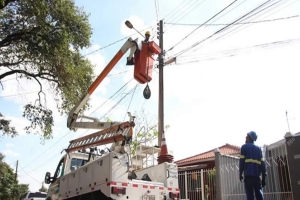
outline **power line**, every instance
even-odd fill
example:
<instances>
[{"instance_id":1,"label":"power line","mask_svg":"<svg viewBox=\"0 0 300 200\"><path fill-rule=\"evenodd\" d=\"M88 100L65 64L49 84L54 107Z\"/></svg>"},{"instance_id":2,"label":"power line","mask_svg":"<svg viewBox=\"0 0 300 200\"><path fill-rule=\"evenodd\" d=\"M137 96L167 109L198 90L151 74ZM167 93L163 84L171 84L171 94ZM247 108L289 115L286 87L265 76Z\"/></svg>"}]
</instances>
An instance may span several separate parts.
<instances>
[{"instance_id":1,"label":"power line","mask_svg":"<svg viewBox=\"0 0 300 200\"><path fill-rule=\"evenodd\" d=\"M20 96L28 94L36 93L40 91L40 90L36 91L33 91L19 94L15 94L3 96L0 96L0 98L7 98L11 97ZM44 90L42 91L47 91L51 88L47 88L49 89Z\"/></svg>"},{"instance_id":2,"label":"power line","mask_svg":"<svg viewBox=\"0 0 300 200\"><path fill-rule=\"evenodd\" d=\"M252 24L247 25L249 26L243 27L238 27L226 33L215 39L215 40L219 40L221 38L225 38L223 37L227 35L228 37L228 34L231 35L233 35L233 34L238 32L252 25ZM265 17L265 18L272 15L293 4L294 3L298 2L296 1L291 4L271 14ZM272 5L270 5L272 6L277 3L281 1L281 0L277 2ZM252 17L253 15L249 17L248 17L245 19L243 21L247 19L248 18ZM241 28L242 29L238 30L237 29ZM258 15L256 18L259 17ZM270 6L268 7L267 8L271 7ZM235 31L236 29L238 31ZM260 12L256 13L257 14Z\"/></svg>"},{"instance_id":3,"label":"power line","mask_svg":"<svg viewBox=\"0 0 300 200\"><path fill-rule=\"evenodd\" d=\"M186 13L185 14L184 13L187 9L183 11L183 12L176 17L174 18L177 19L179 16L181 16L181 14L184 14L183 16L176 21L176 23L188 15L188 14L190 14L191 12L194 11L198 6L202 5L206 0L201 1L198 5L195 6L193 6L195 3L197 3L198 1L194 2L194 4L191 5L188 9L192 7L192 10L190 10L189 12ZM172 24L171 26L167 27L167 29L164 32L165 32L168 30L173 26Z\"/></svg>"},{"instance_id":4,"label":"power line","mask_svg":"<svg viewBox=\"0 0 300 200\"><path fill-rule=\"evenodd\" d=\"M202 43L216 35L225 30L233 24L242 19L246 16L263 6L271 1L272 0L268 0L262 4L249 12L245 14L241 17L235 20L231 23L224 27L220 29L211 35L204 39L195 43L189 47L181 51L174 56L175 57L181 55L186 52Z\"/></svg>"},{"instance_id":5,"label":"power line","mask_svg":"<svg viewBox=\"0 0 300 200\"><path fill-rule=\"evenodd\" d=\"M137 34L136 32L135 34L133 34L129 36L127 36L116 41L105 46L91 52L84 55L83 56L85 57L89 55L104 49L113 45L126 39L129 39L127 38ZM144 29L139 31L140 32L141 32L148 29L152 27L153 25L150 26Z\"/></svg>"},{"instance_id":6,"label":"power line","mask_svg":"<svg viewBox=\"0 0 300 200\"><path fill-rule=\"evenodd\" d=\"M131 99L127 108L127 110L125 114L123 122L124 120L125 122L125 119L129 109L134 95L137 87L138 85L137 83L136 85L133 92Z\"/></svg>"},{"instance_id":7,"label":"power line","mask_svg":"<svg viewBox=\"0 0 300 200\"><path fill-rule=\"evenodd\" d=\"M41 181L39 181L26 172L23 168L21 168L23 172L27 175L32 179L39 183L41 183Z\"/></svg>"},{"instance_id":8,"label":"power line","mask_svg":"<svg viewBox=\"0 0 300 200\"><path fill-rule=\"evenodd\" d=\"M124 86L126 86L134 79L129 80L126 84L125 84L116 92L111 96L103 103L93 111L90 115L97 111L97 110L110 100L119 92L124 88L126 87Z\"/></svg>"},{"instance_id":9,"label":"power line","mask_svg":"<svg viewBox=\"0 0 300 200\"><path fill-rule=\"evenodd\" d=\"M208 20L203 24L202 24L195 29L186 36L180 41L173 46L168 50L166 52L170 51L171 50L187 38L193 33L200 28L205 24L214 18L225 10L237 1L238 0L236 0L234 1L220 11Z\"/></svg>"},{"instance_id":10,"label":"power line","mask_svg":"<svg viewBox=\"0 0 300 200\"><path fill-rule=\"evenodd\" d=\"M164 17L164 20L166 20L170 14L172 14L171 16L170 17L171 19L174 15L175 14L177 14L180 9L176 12L175 11L177 10L177 8L181 7L182 9L182 6L181 5L188 0L183 0L179 5ZM173 14L172 13L174 12L176 13Z\"/></svg>"},{"instance_id":11,"label":"power line","mask_svg":"<svg viewBox=\"0 0 300 200\"><path fill-rule=\"evenodd\" d=\"M285 20L294 18L299 17L299 15L295 15L293 16L285 17L272 19L268 20L253 21L237 23L233 24L234 25L252 24L260 23L271 22L282 20ZM168 24L178 25L185 26L219 26L230 25L228 24L188 24L172 23L165 23Z\"/></svg>"},{"instance_id":12,"label":"power line","mask_svg":"<svg viewBox=\"0 0 300 200\"><path fill-rule=\"evenodd\" d=\"M38 156L32 160L21 169L25 170L23 169L25 168L31 164L33 163L33 161L37 160L39 158L45 153L58 143L60 141L70 133L72 131L67 132L65 135L64 135L57 141L51 146Z\"/></svg>"},{"instance_id":13,"label":"power line","mask_svg":"<svg viewBox=\"0 0 300 200\"><path fill-rule=\"evenodd\" d=\"M174 18L174 22L177 18L178 20L176 22L180 21L182 19L188 14L192 12L194 10L199 6L203 4L206 0L201 1L198 5L194 6L197 2L198 4L198 0L196 1L186 9L180 13L179 14L178 16ZM178 17L180 17L183 13L184 15L182 17L178 19ZM190 10L188 9L193 8ZM184 12L189 11L186 13ZM192 2L191 0L190 2Z\"/></svg>"},{"instance_id":14,"label":"power line","mask_svg":"<svg viewBox=\"0 0 300 200\"><path fill-rule=\"evenodd\" d=\"M224 38L224 36L229 35L227 34L233 35L233 34L238 32L254 24L250 24L248 25L247 25L241 29L235 32L232 32L235 30L241 27L241 26L234 29L216 38L210 42L210 43L220 39L221 38L225 39ZM194 48L193 52L197 51L200 47L199 47L195 49ZM253 16L253 15L251 16L246 18L240 21L243 21ZM269 15L264 18L262 19L264 19L274 14L273 12L273 14ZM263 11L261 9L260 11L255 14L257 14ZM283 8L281 9L280 10L275 12L275 13L280 11L281 10L285 8ZM272 6L273 5L266 7L268 8ZM253 19L256 19L258 17L260 16L258 16ZM233 23L232 27L234 25Z\"/></svg>"},{"instance_id":15,"label":"power line","mask_svg":"<svg viewBox=\"0 0 300 200\"><path fill-rule=\"evenodd\" d=\"M252 49L253 49L253 51L257 48L261 48L265 49L270 48L276 48L281 47L285 45L290 45L294 43L298 43L300 42L300 38L295 38L297 39L293 39L278 41L267 43L257 45L241 48L239 48L227 50L215 52L205 54L201 54L197 55L184 57L182 60L178 60L177 65L183 64L194 63L203 61L214 60L221 58L223 58L237 56L237 54L244 50L246 50L242 53L246 53ZM225 56L219 56L214 54L220 54ZM200 59L196 60L198 59L196 58L202 58ZM210 57L208 56L213 55ZM179 62L182 61L184 62ZM205 57L206 55L206 59Z\"/></svg>"}]
</instances>

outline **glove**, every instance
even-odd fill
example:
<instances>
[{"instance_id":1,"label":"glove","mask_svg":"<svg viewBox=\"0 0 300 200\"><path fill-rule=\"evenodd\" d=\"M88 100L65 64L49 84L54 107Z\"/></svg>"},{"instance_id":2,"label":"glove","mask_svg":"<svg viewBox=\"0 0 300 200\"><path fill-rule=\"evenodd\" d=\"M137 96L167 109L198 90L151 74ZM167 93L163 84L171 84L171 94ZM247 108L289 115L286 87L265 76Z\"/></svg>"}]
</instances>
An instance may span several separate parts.
<instances>
[{"instance_id":1,"label":"glove","mask_svg":"<svg viewBox=\"0 0 300 200\"><path fill-rule=\"evenodd\" d=\"M239 178L242 183L243 183L243 178L244 180L243 175L242 176L241 174Z\"/></svg>"},{"instance_id":2,"label":"glove","mask_svg":"<svg viewBox=\"0 0 300 200\"><path fill-rule=\"evenodd\" d=\"M265 187L266 186L265 179L266 178L262 178L262 182L261 183L262 187Z\"/></svg>"}]
</instances>

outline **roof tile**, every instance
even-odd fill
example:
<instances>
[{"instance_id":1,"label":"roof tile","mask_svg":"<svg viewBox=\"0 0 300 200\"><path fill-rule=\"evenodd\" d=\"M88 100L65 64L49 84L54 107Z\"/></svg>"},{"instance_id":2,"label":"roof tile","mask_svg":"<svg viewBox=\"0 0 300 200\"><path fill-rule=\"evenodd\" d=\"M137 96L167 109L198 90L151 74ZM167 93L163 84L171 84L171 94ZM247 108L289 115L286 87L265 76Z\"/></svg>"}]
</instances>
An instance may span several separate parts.
<instances>
[{"instance_id":1,"label":"roof tile","mask_svg":"<svg viewBox=\"0 0 300 200\"><path fill-rule=\"evenodd\" d=\"M174 163L179 164L188 164L190 162L198 161L210 158L214 158L214 150L216 149L212 149L212 150L206 152L193 156L180 160L179 160ZM226 143L226 144L220 147L219 148L221 154L232 155L239 154L240 152L240 147L232 145Z\"/></svg>"}]
</instances>

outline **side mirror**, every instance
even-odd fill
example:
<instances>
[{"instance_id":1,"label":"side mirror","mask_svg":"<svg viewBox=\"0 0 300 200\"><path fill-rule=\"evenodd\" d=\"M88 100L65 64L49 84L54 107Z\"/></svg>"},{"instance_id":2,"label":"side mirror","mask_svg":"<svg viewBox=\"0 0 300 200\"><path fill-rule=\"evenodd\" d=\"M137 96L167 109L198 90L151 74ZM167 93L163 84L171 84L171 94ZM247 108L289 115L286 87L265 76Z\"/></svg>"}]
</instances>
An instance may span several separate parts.
<instances>
[{"instance_id":1,"label":"side mirror","mask_svg":"<svg viewBox=\"0 0 300 200\"><path fill-rule=\"evenodd\" d=\"M51 182L50 177L51 179L51 173L49 172L47 172L45 176L45 180L43 181L47 184L50 184Z\"/></svg>"}]
</instances>

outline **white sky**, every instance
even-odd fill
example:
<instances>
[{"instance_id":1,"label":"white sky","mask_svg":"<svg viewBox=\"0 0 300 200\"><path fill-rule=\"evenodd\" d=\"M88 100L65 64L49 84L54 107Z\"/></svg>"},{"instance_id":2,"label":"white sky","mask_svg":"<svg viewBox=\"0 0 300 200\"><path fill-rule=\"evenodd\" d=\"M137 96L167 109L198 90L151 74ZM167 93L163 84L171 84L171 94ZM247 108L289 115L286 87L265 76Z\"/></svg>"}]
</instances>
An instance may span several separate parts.
<instances>
[{"instance_id":1,"label":"white sky","mask_svg":"<svg viewBox=\"0 0 300 200\"><path fill-rule=\"evenodd\" d=\"M190 64L184 63L191 60L191 55L195 55L199 59L204 59L206 54L213 58L220 58L221 54L214 54L219 51L246 47L271 42L299 38L300 32L300 22L299 17L292 19L253 25L235 34L213 42L213 39L201 44L196 52L185 54L177 60L180 65L165 66L165 123L171 126L166 134L168 149L173 151L176 161L226 144L243 145L246 133L252 130L257 131L259 145L272 143L282 139L288 130L285 113L288 110L291 133L300 132L300 100L299 57L300 43L284 46L272 46L268 49L256 48L254 50L231 57L221 59L209 60ZM6 99L6 104L0 106L13 106L19 108L17 113L2 113L11 119L21 135L14 139L4 138L0 140L0 151L7 156L6 161L11 165L18 159L24 169L20 171L19 181L25 183L30 183L30 190L38 189L46 171L53 173L60 158L60 151L67 146L69 140L86 134L84 130L78 130L76 134L69 134L63 137L68 131L66 127L66 117L58 114L55 109L55 103L51 94L47 93L47 105L53 109L55 116L54 139L44 145L37 143L27 145L32 138L25 134L22 129L27 123L21 116L24 104L36 99L35 93ZM86 113L88 115L106 100L107 96L116 91L111 91L116 78L108 77L99 87L91 99L92 109ZM195 28L188 26L170 26L164 34L166 51ZM209 28L205 27L198 30L166 55L171 56L199 40L214 33L217 28ZM153 71L153 80L149 83L152 93L151 99L146 102L145 108L150 112L149 117L157 116L158 82L158 74ZM87 56L96 66L95 73L99 74L112 55L105 57L101 51ZM0 90L0 96L16 95L21 91L14 81L3 82L4 90ZM134 13L127 17L139 31L140 30L156 22L153 17L153 23L145 24L144 20L145 16L138 16ZM300 7L299 2L288 8L267 18L268 19L291 16ZM113 115L123 119L126 112L129 100L115 109ZM20 81L23 88L22 93L38 90L36 83ZM106 107L96 112L92 116L101 116L115 104L118 99L109 102ZM120 27L120 33L124 36L132 35L133 31L125 28L123 22L116 25ZM132 78L132 71L117 77L125 83ZM132 106L132 110L139 110L144 101L141 99L137 105ZM117 73L126 70L123 63L112 73ZM90 52L104 45L95 43L88 51ZM199 23L199 19L193 19L189 23ZM127 91L135 86L136 82L132 82ZM30 160L34 160L28 166L24 167ZM138 94L142 95L143 84ZM120 84L113 88L121 88ZM230 1L224 1L226 6ZM46 151L41 157L37 156ZM25 145L21 150L20 145ZM262 17L254 20L262 20ZM116 45L121 46L122 42ZM231 18L227 23L235 18ZM50 147L55 144L55 148Z\"/></svg>"}]
</instances>

